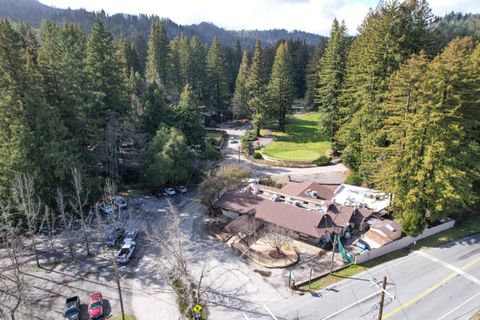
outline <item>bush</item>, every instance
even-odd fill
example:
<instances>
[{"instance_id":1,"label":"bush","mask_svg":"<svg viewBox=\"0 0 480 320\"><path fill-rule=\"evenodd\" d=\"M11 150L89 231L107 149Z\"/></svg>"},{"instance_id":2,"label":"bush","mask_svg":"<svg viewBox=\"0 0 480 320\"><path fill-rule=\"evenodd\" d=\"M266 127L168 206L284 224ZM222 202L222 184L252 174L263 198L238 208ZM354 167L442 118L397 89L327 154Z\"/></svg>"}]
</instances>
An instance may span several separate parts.
<instances>
[{"instance_id":1,"label":"bush","mask_svg":"<svg viewBox=\"0 0 480 320\"><path fill-rule=\"evenodd\" d=\"M242 138L246 139L248 141L253 141L257 139L257 137L254 131L253 130L249 130Z\"/></svg>"},{"instance_id":2,"label":"bush","mask_svg":"<svg viewBox=\"0 0 480 320\"><path fill-rule=\"evenodd\" d=\"M351 171L345 181L345 184L348 184L357 186L361 186L363 179L361 175L354 171Z\"/></svg>"},{"instance_id":3,"label":"bush","mask_svg":"<svg viewBox=\"0 0 480 320\"><path fill-rule=\"evenodd\" d=\"M222 158L222 153L210 145L207 144L206 148L205 155L208 160L215 160L213 161L221 160Z\"/></svg>"},{"instance_id":4,"label":"bush","mask_svg":"<svg viewBox=\"0 0 480 320\"><path fill-rule=\"evenodd\" d=\"M331 159L327 156L320 156L320 157L315 160L314 159L314 164L318 166L324 166L329 164L330 160Z\"/></svg>"},{"instance_id":5,"label":"bush","mask_svg":"<svg viewBox=\"0 0 480 320\"><path fill-rule=\"evenodd\" d=\"M270 176L266 176L261 178L260 178L258 183L262 185L273 187L280 189L284 186L283 185L280 181L273 180Z\"/></svg>"},{"instance_id":6,"label":"bush","mask_svg":"<svg viewBox=\"0 0 480 320\"><path fill-rule=\"evenodd\" d=\"M258 152L255 152L253 156L253 158L258 160L263 159L262 154Z\"/></svg>"},{"instance_id":7,"label":"bush","mask_svg":"<svg viewBox=\"0 0 480 320\"><path fill-rule=\"evenodd\" d=\"M257 144L254 146L254 150L259 150L263 148L264 146L265 145Z\"/></svg>"}]
</instances>

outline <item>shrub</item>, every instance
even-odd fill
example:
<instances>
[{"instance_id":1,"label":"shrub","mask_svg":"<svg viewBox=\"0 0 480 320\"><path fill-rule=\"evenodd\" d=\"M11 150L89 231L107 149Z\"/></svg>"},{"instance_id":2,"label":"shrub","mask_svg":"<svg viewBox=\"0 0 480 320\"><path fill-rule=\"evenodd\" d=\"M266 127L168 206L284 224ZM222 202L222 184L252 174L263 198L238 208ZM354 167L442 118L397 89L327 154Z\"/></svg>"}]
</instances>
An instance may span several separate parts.
<instances>
[{"instance_id":1,"label":"shrub","mask_svg":"<svg viewBox=\"0 0 480 320\"><path fill-rule=\"evenodd\" d=\"M222 153L210 145L207 144L205 154L207 159L210 160L215 160L213 161L221 160L222 158Z\"/></svg>"},{"instance_id":2,"label":"shrub","mask_svg":"<svg viewBox=\"0 0 480 320\"><path fill-rule=\"evenodd\" d=\"M329 164L330 160L331 159L327 156L323 155L324 156L321 156L315 160L314 159L314 164L318 166L324 166Z\"/></svg>"},{"instance_id":3,"label":"shrub","mask_svg":"<svg viewBox=\"0 0 480 320\"><path fill-rule=\"evenodd\" d=\"M279 188L280 190L283 186L283 184L279 181L273 180L270 176L266 176L261 178L260 178L258 183L262 185Z\"/></svg>"},{"instance_id":4,"label":"shrub","mask_svg":"<svg viewBox=\"0 0 480 320\"><path fill-rule=\"evenodd\" d=\"M348 184L357 186L361 186L363 179L361 175L354 171L351 171L347 177L345 181L345 184Z\"/></svg>"},{"instance_id":5,"label":"shrub","mask_svg":"<svg viewBox=\"0 0 480 320\"><path fill-rule=\"evenodd\" d=\"M255 152L253 156L253 158L258 160L263 159L262 155L260 154L262 153L256 152Z\"/></svg>"},{"instance_id":6,"label":"shrub","mask_svg":"<svg viewBox=\"0 0 480 320\"><path fill-rule=\"evenodd\" d=\"M254 150L259 150L263 148L264 146L265 145L257 144L254 146Z\"/></svg>"}]
</instances>

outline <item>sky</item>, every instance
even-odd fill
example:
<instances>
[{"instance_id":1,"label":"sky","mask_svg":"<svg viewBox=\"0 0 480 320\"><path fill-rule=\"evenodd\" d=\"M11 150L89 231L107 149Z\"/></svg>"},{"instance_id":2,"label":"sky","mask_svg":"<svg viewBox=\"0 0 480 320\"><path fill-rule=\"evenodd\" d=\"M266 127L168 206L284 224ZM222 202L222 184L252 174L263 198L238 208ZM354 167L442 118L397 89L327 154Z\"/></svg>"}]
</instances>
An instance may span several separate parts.
<instances>
[{"instance_id":1,"label":"sky","mask_svg":"<svg viewBox=\"0 0 480 320\"><path fill-rule=\"evenodd\" d=\"M289 30L300 30L323 35L328 35L333 19L344 20L348 29L349 34L355 35L358 26L366 15L370 7L375 8L379 0L40 0L42 3L60 8L82 8L92 11L98 11L102 9L109 14L121 13L138 14L153 14L170 19L179 24L193 24L205 21L230 30L253 29L262 30L266 29L281 28ZM435 15L441 16L452 11L467 13L480 13L480 0L429 0L430 6Z\"/></svg>"}]
</instances>

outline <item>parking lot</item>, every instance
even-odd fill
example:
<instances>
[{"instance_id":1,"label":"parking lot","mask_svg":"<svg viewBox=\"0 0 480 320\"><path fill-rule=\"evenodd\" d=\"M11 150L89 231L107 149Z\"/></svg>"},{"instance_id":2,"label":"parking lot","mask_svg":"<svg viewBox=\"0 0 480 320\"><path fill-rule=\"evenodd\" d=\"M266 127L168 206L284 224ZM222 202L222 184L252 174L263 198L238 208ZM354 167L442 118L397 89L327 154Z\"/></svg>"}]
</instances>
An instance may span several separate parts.
<instances>
[{"instance_id":1,"label":"parking lot","mask_svg":"<svg viewBox=\"0 0 480 320\"><path fill-rule=\"evenodd\" d=\"M153 196L149 194L139 195L128 199L128 209L124 210L121 226L127 230L137 230L139 234L136 240L137 247L133 258L124 266L118 268L123 298L125 313L135 315L137 319L159 319L158 314L167 315L162 319L177 319L179 315L174 294L165 281L165 273L162 267L162 253L150 236L164 229L165 218L170 212L169 202L175 207L181 219L181 230L187 237L190 244L186 253L188 257L188 266L194 277L198 277L202 270L207 270L203 282L208 310L211 319L224 319L240 311L248 316L257 313L262 304L276 302L292 294L286 287L290 269L271 269L263 268L243 257L239 253L209 234L207 226L210 218L205 213L205 208L198 203L196 190L190 190L186 193L166 198ZM26 311L19 319L58 319L63 315L65 299L72 296L79 295L81 302L81 319L88 319L88 296L95 292L101 292L105 300L105 310L107 315L120 316L120 307L113 260L119 249L105 246L105 238L115 226L105 222L100 230L90 232L92 257L87 257L81 235L77 231L75 244L76 260L70 260L65 240L59 239L56 243L58 258L62 257L65 261L57 263L42 261L42 268L36 268L31 254L24 270L26 281L36 294L32 298L39 302L30 312ZM313 261L309 256L304 256L306 264L298 264L291 269L304 272ZM2 259L3 264L9 261Z\"/></svg>"}]
</instances>

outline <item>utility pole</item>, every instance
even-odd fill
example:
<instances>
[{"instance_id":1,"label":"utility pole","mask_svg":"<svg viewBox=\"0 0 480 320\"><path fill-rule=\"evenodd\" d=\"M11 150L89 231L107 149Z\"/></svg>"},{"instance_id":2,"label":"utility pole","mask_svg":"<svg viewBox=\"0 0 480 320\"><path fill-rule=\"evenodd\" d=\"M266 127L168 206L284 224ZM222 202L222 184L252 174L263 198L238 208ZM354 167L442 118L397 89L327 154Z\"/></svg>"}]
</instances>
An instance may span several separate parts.
<instances>
[{"instance_id":1,"label":"utility pole","mask_svg":"<svg viewBox=\"0 0 480 320\"><path fill-rule=\"evenodd\" d=\"M309 284L309 291L311 288L311 282L313 269L311 267L310 269Z\"/></svg>"},{"instance_id":2,"label":"utility pole","mask_svg":"<svg viewBox=\"0 0 480 320\"><path fill-rule=\"evenodd\" d=\"M382 320L383 312L384 299L385 295L385 291L387 283L387 278L388 277L384 276L381 293L380 298L379 309L378 316L377 320Z\"/></svg>"},{"instance_id":3,"label":"utility pole","mask_svg":"<svg viewBox=\"0 0 480 320\"><path fill-rule=\"evenodd\" d=\"M337 241L337 236L335 233L334 237L334 241L332 251L332 257L331 261L330 276L333 272L334 260L335 249Z\"/></svg>"},{"instance_id":4,"label":"utility pole","mask_svg":"<svg viewBox=\"0 0 480 320\"><path fill-rule=\"evenodd\" d=\"M124 309L122 293L121 288L120 279L120 275L118 271L118 265L117 265L113 251L112 252L112 257L114 270L116 283L119 296L120 305L121 309L122 320L125 320L125 316Z\"/></svg>"}]
</instances>

